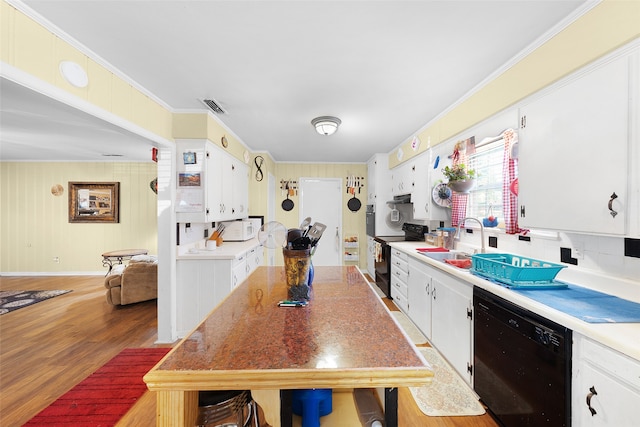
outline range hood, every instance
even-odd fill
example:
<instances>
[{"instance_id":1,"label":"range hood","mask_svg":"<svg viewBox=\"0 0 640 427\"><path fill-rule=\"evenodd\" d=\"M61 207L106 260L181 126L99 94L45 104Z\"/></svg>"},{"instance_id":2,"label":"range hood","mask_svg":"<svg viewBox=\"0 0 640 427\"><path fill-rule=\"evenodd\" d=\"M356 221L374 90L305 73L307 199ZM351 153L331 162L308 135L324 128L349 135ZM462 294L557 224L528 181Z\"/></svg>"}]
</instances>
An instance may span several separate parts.
<instances>
[{"instance_id":1,"label":"range hood","mask_svg":"<svg viewBox=\"0 0 640 427\"><path fill-rule=\"evenodd\" d=\"M410 194L407 194L403 195L398 195L393 197L393 200L387 201L387 204L404 204L411 203L411 196Z\"/></svg>"}]
</instances>

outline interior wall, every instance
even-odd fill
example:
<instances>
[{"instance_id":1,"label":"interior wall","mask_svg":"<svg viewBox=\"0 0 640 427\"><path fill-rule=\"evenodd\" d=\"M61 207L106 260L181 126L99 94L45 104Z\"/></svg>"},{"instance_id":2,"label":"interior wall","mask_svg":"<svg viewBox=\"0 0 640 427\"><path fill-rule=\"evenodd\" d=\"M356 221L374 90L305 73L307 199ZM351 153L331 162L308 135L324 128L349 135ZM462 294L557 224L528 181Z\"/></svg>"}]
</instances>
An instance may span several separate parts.
<instances>
[{"instance_id":1,"label":"interior wall","mask_svg":"<svg viewBox=\"0 0 640 427\"><path fill-rule=\"evenodd\" d=\"M0 60L33 76L68 92L126 120L167 139L171 139L171 112L163 105L122 78L113 71L95 61L7 3L3 1L0 4L0 31L1 39ZM59 73L59 63L64 60L71 60L79 64L86 70L90 84L83 88L77 88L67 82Z\"/></svg>"},{"instance_id":2,"label":"interior wall","mask_svg":"<svg viewBox=\"0 0 640 427\"><path fill-rule=\"evenodd\" d=\"M365 221L367 186L366 178L360 193L355 195L361 202L361 208L356 212L350 211L346 204L354 196L346 192L346 177L351 176L367 177L367 164L290 163L277 163L275 167L276 203L276 221L280 222L288 228L292 228L300 226L299 209L299 197L295 195L289 198L294 202L294 208L290 211L283 210L281 206L282 201L286 198L286 194L280 188L280 180L293 180L298 181L300 177L319 178L338 178L342 180L343 226L342 234L357 234L360 241L360 254L359 261L351 265L357 265L365 271L367 266L366 253L366 226ZM276 253L277 264L282 265L282 253ZM319 218L315 218L311 215L313 221L323 222Z\"/></svg>"},{"instance_id":3,"label":"interior wall","mask_svg":"<svg viewBox=\"0 0 640 427\"><path fill-rule=\"evenodd\" d=\"M396 148L389 156L389 167L392 168L426 150L429 146L438 144L474 125L509 107L593 61L622 46L640 36L640 26L638 22L640 15L640 1L603 0L596 6L530 53L455 106L416 132L422 143L419 150L413 151L410 146L414 135L398 146L406 155L398 161Z\"/></svg>"},{"instance_id":4,"label":"interior wall","mask_svg":"<svg viewBox=\"0 0 640 427\"><path fill-rule=\"evenodd\" d=\"M157 175L156 163L107 163L1 162L0 167L0 235L0 272L4 275L27 273L32 274L90 274L107 272L102 265L101 254L107 251L132 248L145 248L152 254L157 254L157 197L150 187L150 183ZM68 223L68 181L91 182L120 182L119 223ZM50 188L58 183L65 189L62 195L54 197ZM54 262L54 257L58 258L60 262Z\"/></svg>"}]
</instances>

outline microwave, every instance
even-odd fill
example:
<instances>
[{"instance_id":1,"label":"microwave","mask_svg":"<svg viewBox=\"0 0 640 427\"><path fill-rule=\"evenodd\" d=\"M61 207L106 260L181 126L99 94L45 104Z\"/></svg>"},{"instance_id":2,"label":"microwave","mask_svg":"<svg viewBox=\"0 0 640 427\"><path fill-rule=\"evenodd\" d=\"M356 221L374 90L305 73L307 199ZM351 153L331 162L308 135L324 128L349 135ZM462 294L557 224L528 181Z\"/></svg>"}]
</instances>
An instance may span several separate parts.
<instances>
[{"instance_id":1,"label":"microwave","mask_svg":"<svg viewBox=\"0 0 640 427\"><path fill-rule=\"evenodd\" d=\"M220 223L225 227L222 236L224 241L246 241L255 238L260 228L260 220L242 220L222 222Z\"/></svg>"}]
</instances>

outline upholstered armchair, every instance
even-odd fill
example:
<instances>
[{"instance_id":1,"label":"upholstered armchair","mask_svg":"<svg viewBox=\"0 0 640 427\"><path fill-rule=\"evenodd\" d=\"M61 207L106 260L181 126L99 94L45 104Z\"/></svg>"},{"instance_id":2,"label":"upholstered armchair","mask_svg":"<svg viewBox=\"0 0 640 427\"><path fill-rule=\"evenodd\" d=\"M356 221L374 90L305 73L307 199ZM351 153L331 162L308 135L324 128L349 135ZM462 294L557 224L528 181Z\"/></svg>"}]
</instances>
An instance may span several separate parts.
<instances>
[{"instance_id":1,"label":"upholstered armchair","mask_svg":"<svg viewBox=\"0 0 640 427\"><path fill-rule=\"evenodd\" d=\"M106 297L109 304L116 305L125 305L157 298L157 257L150 255L139 255L131 258L128 265L120 264L115 266L110 274L105 277Z\"/></svg>"}]
</instances>

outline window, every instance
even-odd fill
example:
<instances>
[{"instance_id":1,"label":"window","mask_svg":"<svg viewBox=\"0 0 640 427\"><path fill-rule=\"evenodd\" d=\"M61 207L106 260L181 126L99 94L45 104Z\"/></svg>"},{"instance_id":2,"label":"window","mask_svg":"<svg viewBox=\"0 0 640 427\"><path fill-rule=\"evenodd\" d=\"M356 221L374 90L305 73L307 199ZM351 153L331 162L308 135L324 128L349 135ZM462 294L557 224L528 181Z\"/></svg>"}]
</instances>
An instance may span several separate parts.
<instances>
[{"instance_id":1,"label":"window","mask_svg":"<svg viewBox=\"0 0 640 427\"><path fill-rule=\"evenodd\" d=\"M499 226L504 226L503 203L503 169L504 139L491 142L485 145L477 146L475 153L469 156L468 163L468 168L475 169L477 178L475 187L469 193L467 205L467 216L478 218L480 220L492 214L500 220Z\"/></svg>"}]
</instances>

